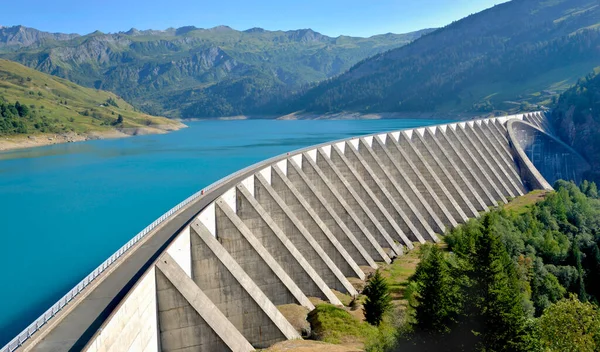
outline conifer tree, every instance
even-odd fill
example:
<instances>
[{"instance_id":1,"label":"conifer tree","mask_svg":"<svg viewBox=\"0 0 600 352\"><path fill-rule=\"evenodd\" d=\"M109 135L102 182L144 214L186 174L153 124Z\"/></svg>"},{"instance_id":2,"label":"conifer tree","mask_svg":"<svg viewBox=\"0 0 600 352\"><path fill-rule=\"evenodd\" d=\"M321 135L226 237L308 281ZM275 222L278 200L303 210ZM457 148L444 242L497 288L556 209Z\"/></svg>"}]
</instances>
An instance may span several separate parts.
<instances>
[{"instance_id":1,"label":"conifer tree","mask_svg":"<svg viewBox=\"0 0 600 352\"><path fill-rule=\"evenodd\" d=\"M364 312L366 321L372 325L378 326L381 322L385 313L391 309L391 298L388 285L385 279L380 273L378 269L369 280L363 292L366 297L366 300L364 304Z\"/></svg>"},{"instance_id":2,"label":"conifer tree","mask_svg":"<svg viewBox=\"0 0 600 352\"><path fill-rule=\"evenodd\" d=\"M514 265L498 235L494 233L495 214L486 214L483 220L483 227L481 235L476 239L474 255L472 259L474 284L474 303L476 307L476 320L481 322L481 349L487 351L522 351L531 350L531 346L528 346L527 318L522 304L522 295L520 291L518 279Z\"/></svg>"},{"instance_id":3,"label":"conifer tree","mask_svg":"<svg viewBox=\"0 0 600 352\"><path fill-rule=\"evenodd\" d=\"M597 186L595 182L591 182L585 195L591 198L595 198L597 199L599 195L598 196L598 191Z\"/></svg>"},{"instance_id":4,"label":"conifer tree","mask_svg":"<svg viewBox=\"0 0 600 352\"><path fill-rule=\"evenodd\" d=\"M590 186L589 182L587 180L583 180L580 185L579 187L582 193L587 194L588 191Z\"/></svg>"},{"instance_id":5,"label":"conifer tree","mask_svg":"<svg viewBox=\"0 0 600 352\"><path fill-rule=\"evenodd\" d=\"M451 278L449 271L448 264L441 249L435 245L423 247L424 253L415 275L414 279L417 283L417 294L415 298L416 304L413 308L415 312L415 322L414 327L417 332L432 335L444 334L449 333L457 321L457 317L460 311L460 300L457 282Z\"/></svg>"}]
</instances>

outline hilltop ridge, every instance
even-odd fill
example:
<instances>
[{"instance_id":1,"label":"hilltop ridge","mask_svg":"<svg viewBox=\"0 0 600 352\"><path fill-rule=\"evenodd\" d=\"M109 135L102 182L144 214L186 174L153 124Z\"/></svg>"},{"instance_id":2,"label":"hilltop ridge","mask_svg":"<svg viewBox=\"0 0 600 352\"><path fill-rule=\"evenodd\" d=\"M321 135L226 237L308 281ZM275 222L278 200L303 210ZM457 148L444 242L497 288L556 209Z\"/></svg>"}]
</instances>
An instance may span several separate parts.
<instances>
[{"instance_id":1,"label":"hilltop ridge","mask_svg":"<svg viewBox=\"0 0 600 352\"><path fill-rule=\"evenodd\" d=\"M224 26L205 29L188 26L163 30L143 30L131 29L125 32L111 33L94 32L86 35L64 38L24 27L19 30L30 34L19 36L0 35L0 57L18 62L40 71L68 79L83 86L112 91L148 113L173 117L207 117L275 113L273 108L290 95L308 85L341 74L357 62L378 53L402 46L431 31L430 29L404 34L389 34L364 38L341 36L333 38L309 29L282 31L271 31L258 28L240 31ZM15 30L8 28L0 31L5 34Z\"/></svg>"},{"instance_id":2,"label":"hilltop ridge","mask_svg":"<svg viewBox=\"0 0 600 352\"><path fill-rule=\"evenodd\" d=\"M82 87L63 79L45 74L11 61L0 59L0 137L0 150L82 140L93 138L119 137L138 134L159 133L184 127L180 122L139 112L131 105L113 93Z\"/></svg>"},{"instance_id":3,"label":"hilltop ridge","mask_svg":"<svg viewBox=\"0 0 600 352\"><path fill-rule=\"evenodd\" d=\"M558 94L600 65L600 7L597 0L513 0L469 16L423 36L408 45L379 54L358 63L342 74L324 82L283 104L283 112L305 110L316 113L346 111L375 112L459 112L500 113L537 110L539 105L550 106Z\"/></svg>"}]
</instances>

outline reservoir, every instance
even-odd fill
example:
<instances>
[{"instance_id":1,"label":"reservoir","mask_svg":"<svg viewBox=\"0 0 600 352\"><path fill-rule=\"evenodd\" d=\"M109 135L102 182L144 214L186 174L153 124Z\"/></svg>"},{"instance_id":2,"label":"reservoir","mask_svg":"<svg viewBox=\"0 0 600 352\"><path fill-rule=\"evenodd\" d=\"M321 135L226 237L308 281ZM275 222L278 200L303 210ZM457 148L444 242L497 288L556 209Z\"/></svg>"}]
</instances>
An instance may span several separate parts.
<instances>
[{"instance_id":1,"label":"reservoir","mask_svg":"<svg viewBox=\"0 0 600 352\"><path fill-rule=\"evenodd\" d=\"M215 181L244 167L273 156L311 145L358 135L451 122L446 120L402 119L376 120L298 120L286 121L264 120L198 121L186 123L189 128L163 135L150 135L121 139L88 141L0 153L0 236L2 252L0 256L0 347L11 339L110 255L155 219L192 194Z\"/></svg>"}]
</instances>

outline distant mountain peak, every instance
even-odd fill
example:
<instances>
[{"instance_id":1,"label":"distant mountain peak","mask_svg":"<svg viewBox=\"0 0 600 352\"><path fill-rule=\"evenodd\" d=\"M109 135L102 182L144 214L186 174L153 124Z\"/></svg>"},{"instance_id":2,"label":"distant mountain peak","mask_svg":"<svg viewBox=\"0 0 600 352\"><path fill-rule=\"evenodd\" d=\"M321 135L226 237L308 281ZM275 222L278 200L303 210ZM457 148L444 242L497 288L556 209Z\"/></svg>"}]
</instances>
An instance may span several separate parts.
<instances>
[{"instance_id":1,"label":"distant mountain peak","mask_svg":"<svg viewBox=\"0 0 600 352\"><path fill-rule=\"evenodd\" d=\"M79 36L78 34L73 34L53 33L45 32L32 28L21 25L9 26L11 27L0 26L0 47L24 47L40 43L41 40L50 39L60 41L72 39Z\"/></svg>"},{"instance_id":2,"label":"distant mountain peak","mask_svg":"<svg viewBox=\"0 0 600 352\"><path fill-rule=\"evenodd\" d=\"M266 31L265 29L258 27L254 27L249 29L243 31L243 32L248 33L262 33Z\"/></svg>"},{"instance_id":3,"label":"distant mountain peak","mask_svg":"<svg viewBox=\"0 0 600 352\"><path fill-rule=\"evenodd\" d=\"M180 27L175 30L175 35L180 36L180 35L184 35L192 31L194 31L198 29L197 27L193 26L182 26L184 27Z\"/></svg>"},{"instance_id":4,"label":"distant mountain peak","mask_svg":"<svg viewBox=\"0 0 600 352\"><path fill-rule=\"evenodd\" d=\"M302 42L320 42L330 40L331 38L313 30L309 28L304 29L292 30L286 32L289 37L294 40Z\"/></svg>"},{"instance_id":5,"label":"distant mountain peak","mask_svg":"<svg viewBox=\"0 0 600 352\"><path fill-rule=\"evenodd\" d=\"M230 27L225 25L218 25L220 26L216 26L210 29L212 31L229 31L234 30Z\"/></svg>"},{"instance_id":6,"label":"distant mountain peak","mask_svg":"<svg viewBox=\"0 0 600 352\"><path fill-rule=\"evenodd\" d=\"M137 29L132 27L131 29L125 32L125 34L130 35L136 35L140 33L141 32Z\"/></svg>"}]
</instances>

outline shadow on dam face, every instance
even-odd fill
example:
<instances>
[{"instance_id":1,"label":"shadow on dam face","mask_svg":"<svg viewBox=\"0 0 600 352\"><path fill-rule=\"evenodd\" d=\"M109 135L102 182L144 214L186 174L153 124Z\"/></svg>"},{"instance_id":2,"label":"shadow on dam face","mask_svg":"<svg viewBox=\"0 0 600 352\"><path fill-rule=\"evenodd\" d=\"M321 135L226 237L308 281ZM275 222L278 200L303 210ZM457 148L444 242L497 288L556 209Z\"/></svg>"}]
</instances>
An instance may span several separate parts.
<instances>
[{"instance_id":1,"label":"shadow on dam face","mask_svg":"<svg viewBox=\"0 0 600 352\"><path fill-rule=\"evenodd\" d=\"M508 121L508 132L520 166L522 179L529 189L540 188L547 188L560 179L571 180L578 184L583 181L584 176L591 168L588 162L572 148L553 136L544 132L530 123L518 120Z\"/></svg>"}]
</instances>

